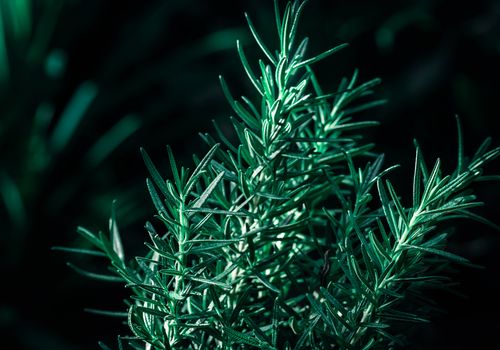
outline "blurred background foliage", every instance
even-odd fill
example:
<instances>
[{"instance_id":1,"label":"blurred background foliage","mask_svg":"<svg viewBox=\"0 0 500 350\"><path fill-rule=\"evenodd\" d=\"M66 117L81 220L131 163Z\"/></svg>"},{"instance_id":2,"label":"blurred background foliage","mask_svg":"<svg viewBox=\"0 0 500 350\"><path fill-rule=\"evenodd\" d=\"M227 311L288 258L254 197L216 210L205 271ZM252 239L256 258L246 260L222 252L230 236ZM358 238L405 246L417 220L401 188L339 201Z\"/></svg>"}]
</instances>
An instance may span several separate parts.
<instances>
[{"instance_id":1,"label":"blurred background foliage","mask_svg":"<svg viewBox=\"0 0 500 350\"><path fill-rule=\"evenodd\" d=\"M192 153L204 150L197 133L211 130L211 119L224 121L229 112L216 78L222 72L237 94L249 91L234 48L237 37L247 46L251 45L242 12L248 11L265 39L272 43L276 39L271 0L216 2L196 0L105 1L97 0L0 0L0 276L0 330L3 349L94 349L98 339L112 342L116 334L128 334L127 328L118 321L85 313L84 308L120 309L126 293L121 286L100 283L80 277L65 266L68 255L50 251L53 246L77 246L75 227L80 224L95 230L106 229L112 199L118 199L118 218L128 252L141 252L145 237L142 223L154 213L144 188L146 174L138 150L143 145L158 163L165 158L165 144L171 144L181 162L188 163ZM352 46L317 66L317 73L325 88L334 88L342 77L359 67L362 78L383 77L384 84L377 92L390 103L366 115L383 123L368 135L387 156L387 164L403 163L393 181L409 194L413 157L412 138L418 138L428 159L440 156L451 170L456 150L454 115L462 117L466 147L470 152L488 135L499 145L500 79L500 1L477 0L472 3L440 0L383 1L360 0L311 1L307 8L300 33L311 37L311 51L318 52L345 41ZM415 327L415 348L498 348L500 297L499 231L461 221L451 249L487 267L482 270L462 269L456 277L461 283L455 291L468 297L431 293L445 311L437 315L432 325ZM481 213L499 224L499 183L479 185L480 198L488 204ZM82 258L77 265L95 264ZM499 165L489 171L500 173Z\"/></svg>"}]
</instances>

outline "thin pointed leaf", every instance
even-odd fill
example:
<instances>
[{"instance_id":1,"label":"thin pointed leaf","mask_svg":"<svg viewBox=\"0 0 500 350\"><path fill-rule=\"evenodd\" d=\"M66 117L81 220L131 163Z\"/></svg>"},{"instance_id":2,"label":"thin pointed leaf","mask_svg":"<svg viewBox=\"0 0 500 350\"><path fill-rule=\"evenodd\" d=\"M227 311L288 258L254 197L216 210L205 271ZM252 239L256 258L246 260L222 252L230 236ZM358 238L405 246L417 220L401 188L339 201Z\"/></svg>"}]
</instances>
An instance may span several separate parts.
<instances>
[{"instance_id":1,"label":"thin pointed leaf","mask_svg":"<svg viewBox=\"0 0 500 350\"><path fill-rule=\"evenodd\" d=\"M157 169L154 165L151 159L147 153L144 149L145 148L141 148L140 150L145 164L154 182L165 196L168 196L168 189L165 181L161 176Z\"/></svg>"},{"instance_id":2,"label":"thin pointed leaf","mask_svg":"<svg viewBox=\"0 0 500 350\"><path fill-rule=\"evenodd\" d=\"M112 350L111 348L101 341L99 341L98 344L101 348L101 349L106 350Z\"/></svg>"},{"instance_id":3,"label":"thin pointed leaf","mask_svg":"<svg viewBox=\"0 0 500 350\"><path fill-rule=\"evenodd\" d=\"M421 186L422 182L421 175L421 162L422 162L420 150L416 147L416 152L414 169L413 184L413 207L416 208L419 206L421 197Z\"/></svg>"},{"instance_id":4,"label":"thin pointed leaf","mask_svg":"<svg viewBox=\"0 0 500 350\"><path fill-rule=\"evenodd\" d=\"M280 54L284 56L288 53L288 46L289 48L288 41L289 37L287 31L288 33L288 28L290 21L291 14L292 8L292 3L288 2L285 9L279 35L280 41Z\"/></svg>"},{"instance_id":5,"label":"thin pointed leaf","mask_svg":"<svg viewBox=\"0 0 500 350\"><path fill-rule=\"evenodd\" d=\"M275 298L274 303L272 317L272 322L271 341L273 346L275 347L277 346L277 342L279 321L279 309L278 298Z\"/></svg>"},{"instance_id":6,"label":"thin pointed leaf","mask_svg":"<svg viewBox=\"0 0 500 350\"><path fill-rule=\"evenodd\" d=\"M386 180L386 185L392 200L395 206L398 213L399 218L401 219L406 227L407 228L409 228L409 221L406 214L404 209L400 201L394 188L389 180Z\"/></svg>"},{"instance_id":7,"label":"thin pointed leaf","mask_svg":"<svg viewBox=\"0 0 500 350\"><path fill-rule=\"evenodd\" d=\"M281 291L268 280L265 276L258 272L255 272L255 277L267 288L273 292L278 294L279 296L281 293Z\"/></svg>"},{"instance_id":8,"label":"thin pointed leaf","mask_svg":"<svg viewBox=\"0 0 500 350\"><path fill-rule=\"evenodd\" d=\"M397 237L399 237L399 232L397 222L395 218L395 213L391 207L391 203L388 196L383 184L382 183L381 179L377 179L377 184L379 195L382 205L385 216L391 232Z\"/></svg>"},{"instance_id":9,"label":"thin pointed leaf","mask_svg":"<svg viewBox=\"0 0 500 350\"><path fill-rule=\"evenodd\" d=\"M465 258L449 252L429 247L418 246L409 244L405 244L402 246L408 249L413 249L432 254L440 256L458 263L465 264L470 264L469 260Z\"/></svg>"},{"instance_id":10,"label":"thin pointed leaf","mask_svg":"<svg viewBox=\"0 0 500 350\"><path fill-rule=\"evenodd\" d=\"M149 179L146 179L147 187L151 197L154 205L160 215L168 218L168 213L153 184Z\"/></svg>"},{"instance_id":11,"label":"thin pointed leaf","mask_svg":"<svg viewBox=\"0 0 500 350\"><path fill-rule=\"evenodd\" d=\"M237 50L239 54L241 62L247 75L257 91L258 91L260 95L263 95L263 89L259 81L256 77L252 70L244 53L243 49L239 40L237 40Z\"/></svg>"},{"instance_id":12,"label":"thin pointed leaf","mask_svg":"<svg viewBox=\"0 0 500 350\"><path fill-rule=\"evenodd\" d=\"M179 194L183 194L183 188L176 162L171 148L170 146L167 146L167 151L170 165L172 174L174 179L174 182L177 188Z\"/></svg>"},{"instance_id":13,"label":"thin pointed leaf","mask_svg":"<svg viewBox=\"0 0 500 350\"><path fill-rule=\"evenodd\" d=\"M200 207L202 208L197 208L187 209L186 212L190 212L209 213L222 215L235 216L245 217L248 216L252 216L252 214L248 212L240 211L239 212L226 210L214 209L210 208L206 208Z\"/></svg>"},{"instance_id":14,"label":"thin pointed leaf","mask_svg":"<svg viewBox=\"0 0 500 350\"><path fill-rule=\"evenodd\" d=\"M215 153L218 149L220 144L216 144L209 150L205 156L199 163L193 172L186 185L185 193L190 193L190 192L192 188L198 180L202 173L206 168L207 167L214 156Z\"/></svg>"},{"instance_id":15,"label":"thin pointed leaf","mask_svg":"<svg viewBox=\"0 0 500 350\"><path fill-rule=\"evenodd\" d=\"M417 140L415 138L413 141L416 151L420 154L418 155L419 161L420 159L419 165L421 172L422 177L424 184L427 183L427 182L429 175L428 169L422 154L422 152Z\"/></svg>"},{"instance_id":16,"label":"thin pointed leaf","mask_svg":"<svg viewBox=\"0 0 500 350\"><path fill-rule=\"evenodd\" d=\"M118 228L116 220L116 200L112 202L111 216L109 220L109 228L111 240L113 245L113 249L121 261L124 262L125 258L123 246Z\"/></svg>"},{"instance_id":17,"label":"thin pointed leaf","mask_svg":"<svg viewBox=\"0 0 500 350\"><path fill-rule=\"evenodd\" d=\"M305 6L308 2L310 0L303 0L305 1L301 1L299 6L295 12L294 10L294 16L292 25L289 34L289 42L288 49L289 51L292 47L294 43L297 31L299 21L302 13Z\"/></svg>"},{"instance_id":18,"label":"thin pointed leaf","mask_svg":"<svg viewBox=\"0 0 500 350\"><path fill-rule=\"evenodd\" d=\"M104 316L126 318L128 313L127 312L117 311L104 310L88 308L85 308L84 311L90 313Z\"/></svg>"},{"instance_id":19,"label":"thin pointed leaf","mask_svg":"<svg viewBox=\"0 0 500 350\"><path fill-rule=\"evenodd\" d=\"M362 122L347 123L336 125L332 125L326 128L326 131L343 131L354 130L362 128L371 127L380 125L380 123L375 121L366 121Z\"/></svg>"},{"instance_id":20,"label":"thin pointed leaf","mask_svg":"<svg viewBox=\"0 0 500 350\"><path fill-rule=\"evenodd\" d=\"M276 25L276 28L278 32L278 36L280 34L281 24L281 17L279 7L278 0L274 0L274 9Z\"/></svg>"},{"instance_id":21,"label":"thin pointed leaf","mask_svg":"<svg viewBox=\"0 0 500 350\"><path fill-rule=\"evenodd\" d=\"M192 208L199 208L203 206L203 205L211 194L222 179L223 175L224 177L224 172L220 172L214 179L207 187L203 193L201 194L193 205Z\"/></svg>"},{"instance_id":22,"label":"thin pointed leaf","mask_svg":"<svg viewBox=\"0 0 500 350\"><path fill-rule=\"evenodd\" d=\"M426 184L425 182L425 187L424 192L422 196L422 204L425 206L430 198L429 197L433 189L438 178L438 177L440 170L440 161L439 157L436 161L432 171L428 178Z\"/></svg>"},{"instance_id":23,"label":"thin pointed leaf","mask_svg":"<svg viewBox=\"0 0 500 350\"><path fill-rule=\"evenodd\" d=\"M316 56L301 62L293 66L293 69L298 69L302 67L311 65L319 61L348 46L348 45L349 44L345 43L339 45L324 52Z\"/></svg>"},{"instance_id":24,"label":"thin pointed leaf","mask_svg":"<svg viewBox=\"0 0 500 350\"><path fill-rule=\"evenodd\" d=\"M88 241L94 245L96 247L100 249L103 249L102 243L98 238L98 237L88 230L82 227L78 227L77 229L77 233L83 237Z\"/></svg>"},{"instance_id":25,"label":"thin pointed leaf","mask_svg":"<svg viewBox=\"0 0 500 350\"><path fill-rule=\"evenodd\" d=\"M57 246L50 248L53 250L79 254L90 255L95 256L104 257L107 255L100 251L87 249L79 248L74 248L66 247Z\"/></svg>"},{"instance_id":26,"label":"thin pointed leaf","mask_svg":"<svg viewBox=\"0 0 500 350\"><path fill-rule=\"evenodd\" d=\"M270 61L271 62L275 65L277 64L276 60L273 56L271 52L266 46L260 37L255 28L248 14L246 13L245 12L245 16L250 30L255 40L263 52Z\"/></svg>"}]
</instances>

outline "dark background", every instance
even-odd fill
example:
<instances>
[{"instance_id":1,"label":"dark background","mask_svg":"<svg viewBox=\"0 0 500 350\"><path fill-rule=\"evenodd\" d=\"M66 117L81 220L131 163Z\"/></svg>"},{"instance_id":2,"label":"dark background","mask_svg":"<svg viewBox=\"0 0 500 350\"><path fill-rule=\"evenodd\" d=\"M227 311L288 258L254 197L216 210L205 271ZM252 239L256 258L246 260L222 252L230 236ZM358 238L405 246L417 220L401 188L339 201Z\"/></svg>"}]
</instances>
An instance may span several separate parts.
<instances>
[{"instance_id":1,"label":"dark background","mask_svg":"<svg viewBox=\"0 0 500 350\"><path fill-rule=\"evenodd\" d=\"M247 10L270 47L276 39L271 1L176 1L25 0L0 3L0 123L0 347L7 349L96 349L98 339L112 345L117 334L129 334L119 320L85 313L84 308L120 310L127 293L121 286L93 281L75 274L64 263L70 260L78 265L98 269L99 262L50 250L54 246L82 246L74 231L79 224L95 231L106 229L112 199L118 199L118 219L128 254L141 253L146 237L142 224L154 215L145 187L146 174L138 149L144 146L166 174L165 144L172 145L180 162L190 162L191 153L205 150L196 133L211 130L211 119L224 120L230 112L218 84L218 74L223 73L237 94L252 91L240 67L235 48L236 37L242 40L250 57L257 50L246 29L243 14ZM316 66L316 72L325 89L335 89L341 77L359 68L361 81L381 76L384 84L376 89L376 96L390 101L367 115L383 124L366 134L386 156L387 165L398 163L404 166L390 177L403 195L409 195L414 151L411 140L417 137L430 164L439 155L446 169L452 172L456 156L456 131L454 115L460 115L464 128L466 152L470 155L485 137L492 136L494 145L500 144L499 120L500 104L500 1L488 0L470 2L432 1L330 1L312 0L306 8L299 34L311 37L310 53L318 53L340 43L349 42L351 46ZM455 278L461 282L454 291L467 297L433 292L444 313L436 314L431 325L414 326L414 349L499 349L500 275L500 233L482 225L460 221L449 249L487 267L480 270L460 267ZM477 212L500 224L499 183L490 182L475 186L480 198L487 206ZM489 167L489 173L500 173L499 161Z\"/></svg>"}]
</instances>

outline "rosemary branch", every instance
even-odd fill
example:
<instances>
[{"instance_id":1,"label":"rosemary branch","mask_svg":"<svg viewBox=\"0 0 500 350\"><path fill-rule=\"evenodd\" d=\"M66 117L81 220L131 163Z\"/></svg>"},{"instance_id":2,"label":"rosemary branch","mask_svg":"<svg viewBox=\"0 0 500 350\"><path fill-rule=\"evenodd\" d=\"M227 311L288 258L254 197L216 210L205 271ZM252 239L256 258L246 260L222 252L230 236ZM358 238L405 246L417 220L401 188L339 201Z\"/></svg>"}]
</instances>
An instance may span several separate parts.
<instances>
[{"instance_id":1,"label":"rosemary branch","mask_svg":"<svg viewBox=\"0 0 500 350\"><path fill-rule=\"evenodd\" d=\"M372 144L364 143L358 131L379 123L353 119L354 113L383 104L380 100L362 101L380 81L376 79L358 85L358 71L350 79L344 78L336 92L324 93L310 65L344 48L345 43L312 57L307 57L308 38L296 43L298 21L306 2L296 1L287 5L282 16L275 1L276 24L280 43L277 52L268 49L247 15L249 28L264 57L255 73L238 41L237 48L244 70L258 97L256 103L246 97L235 100L222 76L222 89L237 118L231 119L237 144L232 144L216 124L216 137L206 134L200 135L211 148L202 159L195 158L195 170L178 167L171 150L167 150L172 175L170 179L164 180L145 151L143 157L150 174L147 186L165 233L159 233L150 222L145 225L150 238L148 255L126 262L113 213L109 237L80 229L79 233L95 246L97 251L78 251L108 256L114 276L99 276L103 279L116 280L118 274L132 291L127 322L134 336L128 343L134 349L295 349L384 349L405 343L397 325L400 321L421 322L427 315L414 296L442 279L442 266L448 260L469 264L467 260L444 250L448 234L437 224L457 216L478 218L468 210L480 204L466 191L471 183L481 178L483 166L500 155L500 148L488 151L489 141L484 142L469 163L464 157L460 126L458 166L453 174L442 178L439 159L429 174L418 145L414 173L412 206L405 208L390 181L381 180L394 166L382 171L383 156L374 154ZM95 277L95 273L78 269L82 273ZM365 167L355 167L363 160Z\"/></svg>"}]
</instances>

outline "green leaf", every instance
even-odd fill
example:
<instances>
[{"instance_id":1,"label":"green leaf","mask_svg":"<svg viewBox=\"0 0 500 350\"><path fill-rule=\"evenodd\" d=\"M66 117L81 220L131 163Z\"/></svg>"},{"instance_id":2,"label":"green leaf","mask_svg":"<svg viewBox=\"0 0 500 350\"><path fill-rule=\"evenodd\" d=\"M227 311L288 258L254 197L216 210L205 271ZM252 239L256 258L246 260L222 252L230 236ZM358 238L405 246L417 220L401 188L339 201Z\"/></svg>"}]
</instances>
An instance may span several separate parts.
<instances>
[{"instance_id":1,"label":"green leaf","mask_svg":"<svg viewBox=\"0 0 500 350\"><path fill-rule=\"evenodd\" d=\"M186 278L192 281L198 282L203 284L208 284L224 289L228 291L232 289L233 288L230 284L218 281L214 279L205 278L187 275Z\"/></svg>"},{"instance_id":2,"label":"green leaf","mask_svg":"<svg viewBox=\"0 0 500 350\"><path fill-rule=\"evenodd\" d=\"M469 260L465 258L449 252L429 247L418 246L410 244L404 244L403 247L407 249L414 249L422 252L436 255L441 256L452 261L462 264L470 264Z\"/></svg>"},{"instance_id":3,"label":"green leaf","mask_svg":"<svg viewBox=\"0 0 500 350\"><path fill-rule=\"evenodd\" d=\"M183 273L181 271L174 269L162 269L158 271L160 274L168 276L183 276Z\"/></svg>"},{"instance_id":4,"label":"green leaf","mask_svg":"<svg viewBox=\"0 0 500 350\"><path fill-rule=\"evenodd\" d=\"M423 282L434 281L445 282L450 281L449 277L442 276L430 275L429 276L425 276L405 277L401 277L393 279L396 282Z\"/></svg>"},{"instance_id":5,"label":"green leaf","mask_svg":"<svg viewBox=\"0 0 500 350\"><path fill-rule=\"evenodd\" d=\"M380 262L384 260L386 261L390 261L391 259L390 255L388 253L387 248L383 247L382 243L376 238L374 232L370 230L368 233L368 237L371 245L376 251L378 253Z\"/></svg>"},{"instance_id":6,"label":"green leaf","mask_svg":"<svg viewBox=\"0 0 500 350\"><path fill-rule=\"evenodd\" d=\"M267 277L258 272L253 272L255 273L255 277L267 288L273 292L279 295L281 294L281 291L271 283Z\"/></svg>"},{"instance_id":7,"label":"green leaf","mask_svg":"<svg viewBox=\"0 0 500 350\"><path fill-rule=\"evenodd\" d=\"M484 155L491 145L492 141L492 139L493 138L489 137L485 139L478 148L472 159L475 160L480 158L480 157Z\"/></svg>"},{"instance_id":8,"label":"green leaf","mask_svg":"<svg viewBox=\"0 0 500 350\"><path fill-rule=\"evenodd\" d=\"M289 42L287 49L290 51L294 43L297 31L299 20L305 6L308 2L310 0L302 0L296 11L293 11L293 21L291 29L290 29L288 42Z\"/></svg>"},{"instance_id":9,"label":"green leaf","mask_svg":"<svg viewBox=\"0 0 500 350\"><path fill-rule=\"evenodd\" d=\"M348 45L349 44L345 43L339 45L324 52L316 56L306 60L294 65L292 68L294 69L298 69L302 67L311 65L325 58L342 49L348 46Z\"/></svg>"},{"instance_id":10,"label":"green leaf","mask_svg":"<svg viewBox=\"0 0 500 350\"><path fill-rule=\"evenodd\" d=\"M381 106L387 103L387 100L383 99L379 100L377 100L369 102L359 105L355 107L352 107L348 109L345 109L344 114L345 116L349 115L362 112L366 110L371 109L375 107Z\"/></svg>"},{"instance_id":11,"label":"green leaf","mask_svg":"<svg viewBox=\"0 0 500 350\"><path fill-rule=\"evenodd\" d=\"M432 171L430 175L425 184L425 188L422 197L421 203L425 206L430 199L430 196L437 181L439 176L440 170L440 160L439 157L436 161Z\"/></svg>"},{"instance_id":12,"label":"green leaf","mask_svg":"<svg viewBox=\"0 0 500 350\"><path fill-rule=\"evenodd\" d=\"M220 182L221 181L223 176L224 176L224 172L220 172L207 187L204 191L198 198L194 204L193 203L192 208L199 208L203 206L203 205L216 187Z\"/></svg>"},{"instance_id":13,"label":"green leaf","mask_svg":"<svg viewBox=\"0 0 500 350\"><path fill-rule=\"evenodd\" d=\"M255 336L240 332L233 329L229 327L224 327L224 333L228 338L231 343L242 344L246 344L248 345L257 347L262 348L262 342L257 338Z\"/></svg>"},{"instance_id":14,"label":"green leaf","mask_svg":"<svg viewBox=\"0 0 500 350\"><path fill-rule=\"evenodd\" d=\"M117 311L101 310L97 309L85 308L84 311L90 313L98 315L102 315L104 316L124 318L127 317L128 312Z\"/></svg>"},{"instance_id":15,"label":"green leaf","mask_svg":"<svg viewBox=\"0 0 500 350\"><path fill-rule=\"evenodd\" d=\"M206 253L211 252L215 250L219 250L222 248L235 244L239 240L218 240L212 243L208 242L212 240L207 240L207 242L198 246L194 246L189 249L190 254L195 254Z\"/></svg>"},{"instance_id":16,"label":"green leaf","mask_svg":"<svg viewBox=\"0 0 500 350\"><path fill-rule=\"evenodd\" d=\"M266 349L272 349L277 350L270 344L272 341L260 328L248 315L244 314L243 315L243 319L244 321L248 326L251 329L251 333L255 335L261 342L261 347L265 348ZM256 315L260 316L259 313Z\"/></svg>"},{"instance_id":17,"label":"green leaf","mask_svg":"<svg viewBox=\"0 0 500 350\"><path fill-rule=\"evenodd\" d=\"M308 293L306 296L309 302L309 303L316 314L320 316L323 321L330 327L334 328L334 325L332 321L327 315L324 311L321 304L312 295Z\"/></svg>"},{"instance_id":18,"label":"green leaf","mask_svg":"<svg viewBox=\"0 0 500 350\"><path fill-rule=\"evenodd\" d=\"M258 131L260 131L260 121L254 117L251 113L247 111L243 105L239 102L238 101L234 101L233 107L235 111L237 114L246 125L253 130Z\"/></svg>"},{"instance_id":19,"label":"green leaf","mask_svg":"<svg viewBox=\"0 0 500 350\"><path fill-rule=\"evenodd\" d=\"M215 153L219 147L219 144L216 144L209 150L205 156L199 163L193 172L191 176L187 182L185 190L185 193L190 193L191 190L202 174L206 169L210 163Z\"/></svg>"},{"instance_id":20,"label":"green leaf","mask_svg":"<svg viewBox=\"0 0 500 350\"><path fill-rule=\"evenodd\" d=\"M150 180L146 178L147 187L154 205L157 210L163 217L168 218L168 213L159 196L154 186Z\"/></svg>"},{"instance_id":21,"label":"green leaf","mask_svg":"<svg viewBox=\"0 0 500 350\"><path fill-rule=\"evenodd\" d=\"M360 323L361 328L362 327L371 328L383 329L391 327L390 326L390 325L378 322L364 322Z\"/></svg>"},{"instance_id":22,"label":"green leaf","mask_svg":"<svg viewBox=\"0 0 500 350\"><path fill-rule=\"evenodd\" d=\"M168 189L165 181L161 176L157 169L154 165L146 151L142 148L140 150L145 164L153 180L156 185L165 196L168 196Z\"/></svg>"},{"instance_id":23,"label":"green leaf","mask_svg":"<svg viewBox=\"0 0 500 350\"><path fill-rule=\"evenodd\" d=\"M370 284L368 279L364 275L356 259L353 255L350 255L348 259L347 258L348 265L351 271L355 273L353 275L359 282L362 287L360 291L374 304L376 304L375 293L373 288Z\"/></svg>"},{"instance_id":24,"label":"green leaf","mask_svg":"<svg viewBox=\"0 0 500 350\"><path fill-rule=\"evenodd\" d=\"M106 350L113 350L105 344L103 342L99 341L98 344L101 348L101 349Z\"/></svg>"},{"instance_id":25,"label":"green leaf","mask_svg":"<svg viewBox=\"0 0 500 350\"><path fill-rule=\"evenodd\" d=\"M380 316L387 319L396 321L401 322L425 323L427 323L431 322L427 319L426 319L414 314L401 311L392 310L391 312L385 312L380 314Z\"/></svg>"},{"instance_id":26,"label":"green leaf","mask_svg":"<svg viewBox=\"0 0 500 350\"><path fill-rule=\"evenodd\" d=\"M409 229L409 221L404 209L398 197L396 192L391 183L389 180L386 180L386 185L390 195L393 203L394 203L396 209L399 217L407 228Z\"/></svg>"},{"instance_id":27,"label":"green leaf","mask_svg":"<svg viewBox=\"0 0 500 350\"><path fill-rule=\"evenodd\" d=\"M470 203L466 203L453 205L445 205L442 207L436 209L428 210L427 210L421 214L423 215L431 215L447 213L451 213L453 212L471 208L472 208L484 205L483 204L482 202L474 202Z\"/></svg>"},{"instance_id":28,"label":"green leaf","mask_svg":"<svg viewBox=\"0 0 500 350\"><path fill-rule=\"evenodd\" d=\"M309 323L309 324L305 330L303 331L301 336L297 342L293 350L297 350L304 349L304 345L307 341L308 338L311 337L313 329L314 329L321 318L321 317L322 316L318 315L312 319Z\"/></svg>"},{"instance_id":29,"label":"green leaf","mask_svg":"<svg viewBox=\"0 0 500 350\"><path fill-rule=\"evenodd\" d=\"M279 322L279 309L278 296L274 301L273 311L272 316L272 327L271 338L272 346L276 347L277 345L278 330Z\"/></svg>"},{"instance_id":30,"label":"green leaf","mask_svg":"<svg viewBox=\"0 0 500 350\"><path fill-rule=\"evenodd\" d=\"M151 308L147 307L140 306L136 306L136 310L147 314L152 316L155 317L163 318L168 315L166 312Z\"/></svg>"},{"instance_id":31,"label":"green leaf","mask_svg":"<svg viewBox=\"0 0 500 350\"><path fill-rule=\"evenodd\" d=\"M80 248L76 248L64 247L56 246L51 248L53 249L51 250L62 251L72 253L88 255L103 257L107 256L106 255L100 251L87 249Z\"/></svg>"},{"instance_id":32,"label":"green leaf","mask_svg":"<svg viewBox=\"0 0 500 350\"><path fill-rule=\"evenodd\" d=\"M206 215L192 228L192 232L196 233L212 218L213 214L211 213L210 213Z\"/></svg>"},{"instance_id":33,"label":"green leaf","mask_svg":"<svg viewBox=\"0 0 500 350\"><path fill-rule=\"evenodd\" d=\"M260 95L263 95L263 89L260 83L253 72L244 53L243 49L239 40L237 40L237 48L240 58L240 59L245 71L247 74L250 80Z\"/></svg>"},{"instance_id":34,"label":"green leaf","mask_svg":"<svg viewBox=\"0 0 500 350\"><path fill-rule=\"evenodd\" d=\"M109 220L109 228L111 240L113 245L113 249L121 261L124 262L125 259L123 246L117 225L116 220L116 200L112 202L111 216Z\"/></svg>"},{"instance_id":35,"label":"green leaf","mask_svg":"<svg viewBox=\"0 0 500 350\"><path fill-rule=\"evenodd\" d=\"M103 250L102 243L93 233L88 230L84 228L79 226L78 228L77 226L77 233L83 237L88 241L94 245L96 247Z\"/></svg>"},{"instance_id":36,"label":"green leaf","mask_svg":"<svg viewBox=\"0 0 500 350\"><path fill-rule=\"evenodd\" d=\"M469 168L470 170L474 170L478 168L486 163L495 159L499 157L500 155L500 147L498 147L482 155L470 163Z\"/></svg>"},{"instance_id":37,"label":"green leaf","mask_svg":"<svg viewBox=\"0 0 500 350\"><path fill-rule=\"evenodd\" d=\"M274 0L274 10L275 16L276 26L278 33L278 35L280 35L281 25L281 19L279 7L278 0Z\"/></svg>"},{"instance_id":38,"label":"green leaf","mask_svg":"<svg viewBox=\"0 0 500 350\"><path fill-rule=\"evenodd\" d=\"M377 181L377 186L379 194L386 220L389 226L391 232L397 237L399 237L400 232L399 232L395 213L391 207L391 203L380 178Z\"/></svg>"},{"instance_id":39,"label":"green leaf","mask_svg":"<svg viewBox=\"0 0 500 350\"><path fill-rule=\"evenodd\" d=\"M280 201L285 200L289 200L290 198L286 196L282 196L270 193L262 192L256 192L256 194L257 196L273 200L278 200Z\"/></svg>"},{"instance_id":40,"label":"green leaf","mask_svg":"<svg viewBox=\"0 0 500 350\"><path fill-rule=\"evenodd\" d=\"M417 140L415 138L413 141L417 153L418 153L417 157L419 158L419 165L422 177L424 184L426 183L429 176L429 174L427 166L423 157L422 152Z\"/></svg>"},{"instance_id":41,"label":"green leaf","mask_svg":"<svg viewBox=\"0 0 500 350\"><path fill-rule=\"evenodd\" d=\"M329 293L327 289L323 287L320 287L321 294L323 295L326 300L327 309L332 317L333 317L348 329L351 330L353 329L351 325L347 322L346 317L346 309L333 295Z\"/></svg>"},{"instance_id":42,"label":"green leaf","mask_svg":"<svg viewBox=\"0 0 500 350\"><path fill-rule=\"evenodd\" d=\"M272 101L279 102L275 100L275 93L274 76L271 69L270 65L264 65L263 61L259 60L262 75L261 76L261 81L263 88L264 96L268 101ZM277 114L273 113L273 109L272 107L268 111L269 114L274 123L278 120L276 118L272 118Z\"/></svg>"},{"instance_id":43,"label":"green leaf","mask_svg":"<svg viewBox=\"0 0 500 350\"><path fill-rule=\"evenodd\" d=\"M422 161L421 157L421 153L418 147L417 146L416 151L413 181L413 207L417 209L420 203L421 193L421 181L422 183L421 175Z\"/></svg>"},{"instance_id":44,"label":"green leaf","mask_svg":"<svg viewBox=\"0 0 500 350\"><path fill-rule=\"evenodd\" d=\"M335 125L330 125L326 127L326 131L346 131L369 127L377 126L381 123L374 121L364 121L366 122L361 122L347 123Z\"/></svg>"},{"instance_id":45,"label":"green leaf","mask_svg":"<svg viewBox=\"0 0 500 350\"><path fill-rule=\"evenodd\" d=\"M170 165L175 184L177 188L179 194L183 195L183 184L180 178L179 173L175 159L172 150L169 145L168 147L167 145L167 151Z\"/></svg>"},{"instance_id":46,"label":"green leaf","mask_svg":"<svg viewBox=\"0 0 500 350\"><path fill-rule=\"evenodd\" d=\"M290 21L292 4L288 2L285 8L285 10L282 21L281 28L279 29L280 49L280 55L282 56L286 56L288 51L288 46L289 48L288 41L289 37L288 36L288 29Z\"/></svg>"},{"instance_id":47,"label":"green leaf","mask_svg":"<svg viewBox=\"0 0 500 350\"><path fill-rule=\"evenodd\" d=\"M235 211L224 210L208 208L194 208L190 209L187 209L186 212L201 213L207 213L223 215L234 216L238 216L242 217L251 216L251 214L250 213L246 213L242 211L237 212Z\"/></svg>"},{"instance_id":48,"label":"green leaf","mask_svg":"<svg viewBox=\"0 0 500 350\"><path fill-rule=\"evenodd\" d=\"M231 315L229 319L229 324L233 324L237 319L239 317L240 311L244 308L245 304L249 301L247 298L250 292L251 292L251 288L247 286L236 299L235 306L231 312Z\"/></svg>"},{"instance_id":49,"label":"green leaf","mask_svg":"<svg viewBox=\"0 0 500 350\"><path fill-rule=\"evenodd\" d=\"M118 345L118 350L124 350L122 342L122 337L120 336L117 337Z\"/></svg>"},{"instance_id":50,"label":"green leaf","mask_svg":"<svg viewBox=\"0 0 500 350\"><path fill-rule=\"evenodd\" d=\"M250 30L255 40L263 52L269 60L271 62L275 65L277 64L276 60L269 49L267 47L262 40L256 30L248 14L246 13L245 12L245 16Z\"/></svg>"}]
</instances>

